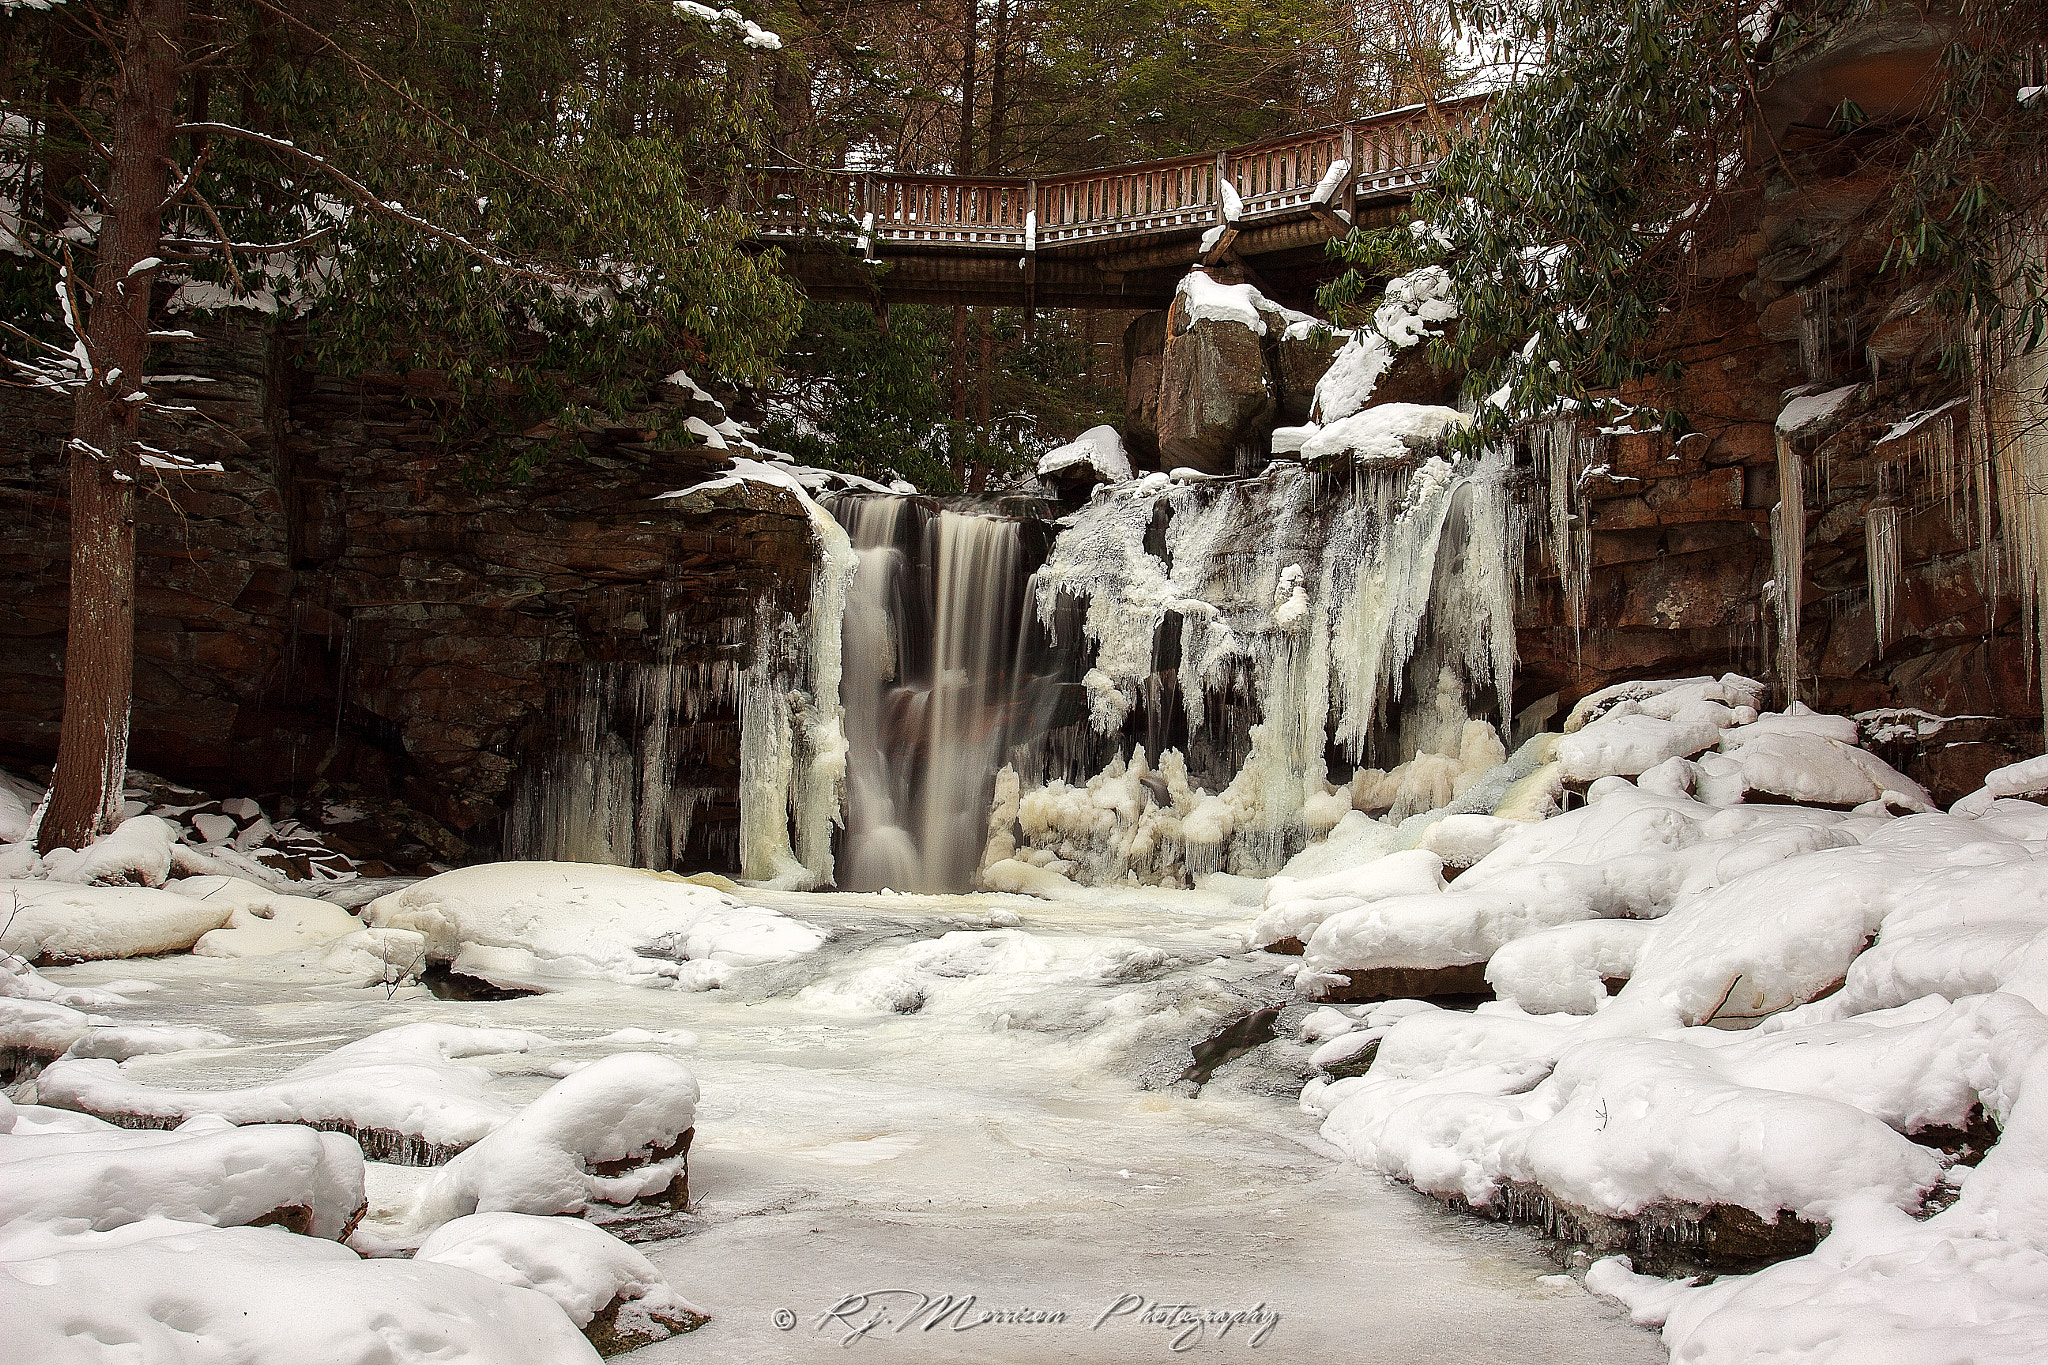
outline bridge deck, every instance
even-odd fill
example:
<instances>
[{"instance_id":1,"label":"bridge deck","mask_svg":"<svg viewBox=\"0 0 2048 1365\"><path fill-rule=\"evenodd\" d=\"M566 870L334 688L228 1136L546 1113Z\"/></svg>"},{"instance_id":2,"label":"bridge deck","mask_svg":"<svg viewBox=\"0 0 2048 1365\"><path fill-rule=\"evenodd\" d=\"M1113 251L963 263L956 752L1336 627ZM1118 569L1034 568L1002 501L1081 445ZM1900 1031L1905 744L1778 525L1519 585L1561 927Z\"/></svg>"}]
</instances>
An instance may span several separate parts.
<instances>
[{"instance_id":1,"label":"bridge deck","mask_svg":"<svg viewBox=\"0 0 2048 1365\"><path fill-rule=\"evenodd\" d=\"M1370 119L1219 152L1030 179L853 171L769 171L755 213L763 240L784 248L795 276L813 297L888 302L1084 308L1163 308L1180 276L1197 261L1245 270L1285 304L1308 308L1316 286L1336 272L1322 245L1354 224L1391 222L1451 143L1483 125L1487 98L1478 96L1385 113Z\"/></svg>"}]
</instances>

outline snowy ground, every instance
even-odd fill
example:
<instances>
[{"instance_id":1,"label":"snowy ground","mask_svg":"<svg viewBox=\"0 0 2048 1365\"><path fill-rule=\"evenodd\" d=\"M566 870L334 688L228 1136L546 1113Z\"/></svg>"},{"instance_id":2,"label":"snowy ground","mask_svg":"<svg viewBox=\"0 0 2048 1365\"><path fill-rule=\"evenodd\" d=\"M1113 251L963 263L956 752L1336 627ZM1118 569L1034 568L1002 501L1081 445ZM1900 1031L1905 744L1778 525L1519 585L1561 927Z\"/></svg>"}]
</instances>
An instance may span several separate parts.
<instances>
[{"instance_id":1,"label":"snowy ground","mask_svg":"<svg viewBox=\"0 0 2048 1365\"><path fill-rule=\"evenodd\" d=\"M92 963L45 972L66 987L145 980L161 987L103 1012L119 1021L217 1030L233 1045L134 1058L125 1077L165 1086L218 1087L266 1081L378 1029L426 1021L535 1030L557 1047L472 1059L490 1070L489 1093L509 1107L527 1104L576 1063L623 1050L661 1051L688 1061L703 1089L689 1168L695 1215L681 1238L644 1247L677 1290L713 1315L710 1326L639 1351L645 1361L810 1361L844 1344L905 1359L1033 1362L1215 1358L1240 1354L1292 1362L1631 1362L1663 1359L1657 1338L1553 1270L1533 1233L1447 1216L1428 1200L1338 1158L1296 1103L1308 1048L1290 1041L1300 1012L1275 957L1240 954L1249 908L1198 894L1129 890L1056 905L1013 897L739 895L830 932L824 948L788 963L743 969L709 992L588 981L544 995L496 1002L441 1001L418 988L357 987L280 960L177 956ZM1179 1078L1195 1042L1246 1010L1286 1001L1280 1041L1223 1067L1196 1097ZM390 1232L426 1171L371 1163L369 1233ZM920 1296L975 1295L975 1308L1066 1314L1065 1322L998 1322L961 1332L939 1302L913 1317ZM1266 1317L1196 1331L1164 1304Z\"/></svg>"}]
</instances>

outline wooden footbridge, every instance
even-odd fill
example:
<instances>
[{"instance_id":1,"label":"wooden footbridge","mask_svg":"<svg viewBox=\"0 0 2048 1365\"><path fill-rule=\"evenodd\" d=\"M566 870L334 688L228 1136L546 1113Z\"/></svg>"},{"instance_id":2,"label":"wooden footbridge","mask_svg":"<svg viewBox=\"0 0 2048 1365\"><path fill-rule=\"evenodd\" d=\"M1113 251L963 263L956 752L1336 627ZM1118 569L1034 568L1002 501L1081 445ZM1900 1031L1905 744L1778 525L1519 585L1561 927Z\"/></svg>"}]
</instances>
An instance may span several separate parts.
<instances>
[{"instance_id":1,"label":"wooden footbridge","mask_svg":"<svg viewBox=\"0 0 2048 1365\"><path fill-rule=\"evenodd\" d=\"M812 297L885 303L976 304L1082 309L1163 308L1180 277L1197 262L1230 268L1290 307L1310 308L1315 287L1337 272L1323 245L1357 223L1372 226L1393 222L1451 144L1483 125L1487 97L1478 96L1393 111L1368 119L1224 151L1036 178L936 175L854 170L771 170L764 175L755 214L762 239L784 249L793 274Z\"/></svg>"}]
</instances>

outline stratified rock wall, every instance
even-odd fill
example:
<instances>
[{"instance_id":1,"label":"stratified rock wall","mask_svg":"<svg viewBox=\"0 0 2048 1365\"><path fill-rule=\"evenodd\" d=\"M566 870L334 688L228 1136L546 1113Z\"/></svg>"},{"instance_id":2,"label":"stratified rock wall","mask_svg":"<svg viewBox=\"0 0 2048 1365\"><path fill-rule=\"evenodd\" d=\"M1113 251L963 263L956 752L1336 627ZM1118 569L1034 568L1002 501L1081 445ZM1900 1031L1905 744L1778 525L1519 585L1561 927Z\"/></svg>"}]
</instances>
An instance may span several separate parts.
<instances>
[{"instance_id":1,"label":"stratified rock wall","mask_svg":"<svg viewBox=\"0 0 2048 1365\"><path fill-rule=\"evenodd\" d=\"M582 454L561 453L523 487L467 489L440 452L428 412L407 401L433 395L432 375L348 381L308 374L288 363L289 338L244 317L203 325L177 356L177 368L215 380L192 388L198 413L172 438L180 449L223 462L224 474L184 476L138 503L137 655L132 764L229 791L330 791L399 798L468 836L477 853L493 852L520 766L545 761L588 664L662 659L706 665L705 677L732 677L745 663L759 599L800 617L809 599L811 536L803 510L787 492L752 483L711 502L652 501L728 467L721 450L659 450L635 419L580 434ZM0 407L0 495L15 523L3 555L11 590L0 599L0 762L49 763L58 733L67 583L66 406L14 392ZM689 786L716 792L695 814L692 865L728 865L737 824L738 724L731 696L718 694L677 740ZM647 403L722 418L679 386L654 384Z\"/></svg>"}]
</instances>

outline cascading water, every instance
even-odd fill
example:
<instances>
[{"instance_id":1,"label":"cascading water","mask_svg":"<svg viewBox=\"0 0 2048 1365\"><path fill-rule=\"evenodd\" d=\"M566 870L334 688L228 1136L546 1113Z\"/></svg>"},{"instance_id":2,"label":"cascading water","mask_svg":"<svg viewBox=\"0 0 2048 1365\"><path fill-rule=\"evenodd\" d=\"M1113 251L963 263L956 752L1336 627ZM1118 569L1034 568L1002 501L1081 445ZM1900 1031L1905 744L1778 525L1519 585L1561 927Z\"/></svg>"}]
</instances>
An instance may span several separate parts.
<instances>
[{"instance_id":1,"label":"cascading water","mask_svg":"<svg viewBox=\"0 0 2048 1365\"><path fill-rule=\"evenodd\" d=\"M1031 670L1044 645L1030 614L1032 559L1024 522L943 511L901 496L848 495L832 506L851 536L858 565L847 598L843 636L844 696L848 750L846 824L839 883L844 889L955 892L972 889L987 834L987 817L997 777L1011 747L1041 732L1049 681Z\"/></svg>"}]
</instances>

